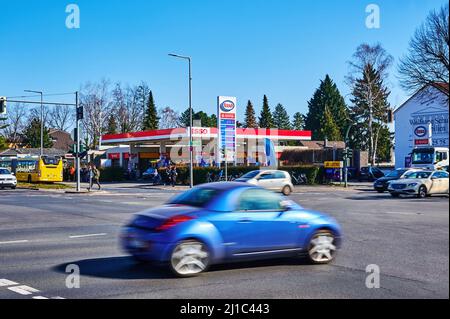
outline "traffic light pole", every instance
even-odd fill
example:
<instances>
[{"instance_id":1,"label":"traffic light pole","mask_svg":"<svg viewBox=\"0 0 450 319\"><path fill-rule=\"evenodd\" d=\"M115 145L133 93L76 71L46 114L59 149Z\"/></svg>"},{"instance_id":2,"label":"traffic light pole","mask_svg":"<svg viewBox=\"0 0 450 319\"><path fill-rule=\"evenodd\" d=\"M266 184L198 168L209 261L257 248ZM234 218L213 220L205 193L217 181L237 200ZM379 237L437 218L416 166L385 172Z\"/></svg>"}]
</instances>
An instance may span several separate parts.
<instances>
[{"instance_id":1,"label":"traffic light pole","mask_svg":"<svg viewBox=\"0 0 450 319\"><path fill-rule=\"evenodd\" d=\"M76 114L77 112L76 121L76 172L76 191L79 192L81 191L81 183L80 179L81 177L80 170L81 172L80 163L80 155L79 157L80 151L80 121L78 113L79 103L79 99L78 92L79 91L75 92L75 96Z\"/></svg>"},{"instance_id":2,"label":"traffic light pole","mask_svg":"<svg viewBox=\"0 0 450 319\"><path fill-rule=\"evenodd\" d=\"M345 139L345 145L346 149L344 163L344 187L347 188L348 186L348 162L349 156L348 158L349 146L348 148L349 140L349 135L350 131L353 126L351 123L347 129Z\"/></svg>"}]
</instances>

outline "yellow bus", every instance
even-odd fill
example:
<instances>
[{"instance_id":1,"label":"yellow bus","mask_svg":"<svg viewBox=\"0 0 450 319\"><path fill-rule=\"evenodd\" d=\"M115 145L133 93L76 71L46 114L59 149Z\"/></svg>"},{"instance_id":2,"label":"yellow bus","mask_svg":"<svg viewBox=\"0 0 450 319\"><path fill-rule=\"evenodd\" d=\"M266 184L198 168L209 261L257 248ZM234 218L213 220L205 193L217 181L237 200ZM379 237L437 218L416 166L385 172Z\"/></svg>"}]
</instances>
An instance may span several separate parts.
<instances>
[{"instance_id":1,"label":"yellow bus","mask_svg":"<svg viewBox=\"0 0 450 319\"><path fill-rule=\"evenodd\" d=\"M0 158L0 167L7 168L16 175L17 180L21 182L37 183L44 182L63 182L63 160L59 157L41 156L26 156L28 157L12 158Z\"/></svg>"}]
</instances>

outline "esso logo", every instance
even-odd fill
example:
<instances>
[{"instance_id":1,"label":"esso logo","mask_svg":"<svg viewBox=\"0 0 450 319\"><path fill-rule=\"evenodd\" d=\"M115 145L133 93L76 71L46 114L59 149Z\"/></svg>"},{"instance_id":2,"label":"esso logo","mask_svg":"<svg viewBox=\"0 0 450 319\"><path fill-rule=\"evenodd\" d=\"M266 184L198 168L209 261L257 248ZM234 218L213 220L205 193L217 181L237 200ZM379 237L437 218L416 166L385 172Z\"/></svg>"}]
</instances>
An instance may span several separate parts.
<instances>
[{"instance_id":1,"label":"esso logo","mask_svg":"<svg viewBox=\"0 0 450 319\"><path fill-rule=\"evenodd\" d=\"M414 134L418 137L423 137L427 135L427 131L426 127L422 126L420 126L415 129Z\"/></svg>"},{"instance_id":2,"label":"esso logo","mask_svg":"<svg viewBox=\"0 0 450 319\"><path fill-rule=\"evenodd\" d=\"M193 128L192 130L192 134L199 135L205 135L209 134L209 130L205 128Z\"/></svg>"},{"instance_id":3,"label":"esso logo","mask_svg":"<svg viewBox=\"0 0 450 319\"><path fill-rule=\"evenodd\" d=\"M220 109L224 112L230 112L235 109L235 104L234 102L230 100L225 100L227 101L222 102L220 106Z\"/></svg>"}]
</instances>

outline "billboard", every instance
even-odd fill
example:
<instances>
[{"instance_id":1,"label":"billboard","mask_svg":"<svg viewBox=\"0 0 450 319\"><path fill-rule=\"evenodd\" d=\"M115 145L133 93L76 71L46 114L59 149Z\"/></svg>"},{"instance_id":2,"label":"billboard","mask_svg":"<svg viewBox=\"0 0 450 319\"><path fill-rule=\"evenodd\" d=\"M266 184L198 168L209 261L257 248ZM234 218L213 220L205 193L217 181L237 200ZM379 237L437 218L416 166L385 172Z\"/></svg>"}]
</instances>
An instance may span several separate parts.
<instances>
[{"instance_id":1,"label":"billboard","mask_svg":"<svg viewBox=\"0 0 450 319\"><path fill-rule=\"evenodd\" d=\"M237 119L236 114L237 98L235 97L219 96L218 99L217 115L218 123L218 141L217 162L220 163L225 161L236 163L236 151L237 147L236 132L236 123ZM224 154L226 154L226 159L224 158Z\"/></svg>"},{"instance_id":2,"label":"billboard","mask_svg":"<svg viewBox=\"0 0 450 319\"><path fill-rule=\"evenodd\" d=\"M432 146L433 142L432 141L432 125L433 124L430 123L426 124L415 125L413 132L414 138L414 146L418 147L421 146Z\"/></svg>"}]
</instances>

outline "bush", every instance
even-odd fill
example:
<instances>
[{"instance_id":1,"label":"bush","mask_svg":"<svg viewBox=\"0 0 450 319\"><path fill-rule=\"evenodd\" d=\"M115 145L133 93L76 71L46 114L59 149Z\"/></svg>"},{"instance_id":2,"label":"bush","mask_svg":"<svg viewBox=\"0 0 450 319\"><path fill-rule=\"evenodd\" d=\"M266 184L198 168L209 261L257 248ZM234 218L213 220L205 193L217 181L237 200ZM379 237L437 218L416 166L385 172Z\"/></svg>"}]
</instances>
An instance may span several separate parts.
<instances>
[{"instance_id":1,"label":"bush","mask_svg":"<svg viewBox=\"0 0 450 319\"><path fill-rule=\"evenodd\" d=\"M125 171L123 168L117 167L109 167L105 168L101 168L99 169L100 173L100 181L103 182L117 182L124 181L125 179Z\"/></svg>"}]
</instances>

